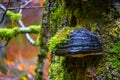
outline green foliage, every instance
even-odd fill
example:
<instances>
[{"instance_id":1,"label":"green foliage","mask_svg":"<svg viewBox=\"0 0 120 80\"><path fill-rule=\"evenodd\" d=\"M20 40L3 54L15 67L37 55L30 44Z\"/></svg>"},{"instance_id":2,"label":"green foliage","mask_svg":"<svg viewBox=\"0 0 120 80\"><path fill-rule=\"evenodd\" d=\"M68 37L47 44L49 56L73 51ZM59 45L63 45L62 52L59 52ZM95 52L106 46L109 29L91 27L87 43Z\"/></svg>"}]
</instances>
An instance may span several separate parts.
<instances>
[{"instance_id":1,"label":"green foliage","mask_svg":"<svg viewBox=\"0 0 120 80\"><path fill-rule=\"evenodd\" d=\"M11 11L8 11L7 14L9 16L12 21L14 21L18 20L22 18L22 14L18 13L15 13Z\"/></svg>"},{"instance_id":2,"label":"green foliage","mask_svg":"<svg viewBox=\"0 0 120 80\"><path fill-rule=\"evenodd\" d=\"M64 28L60 31L54 36L49 40L49 48L50 52L53 52L56 48L57 46L61 44L66 42L66 40L68 37L70 33L73 29L74 28L66 27Z\"/></svg>"}]
</instances>

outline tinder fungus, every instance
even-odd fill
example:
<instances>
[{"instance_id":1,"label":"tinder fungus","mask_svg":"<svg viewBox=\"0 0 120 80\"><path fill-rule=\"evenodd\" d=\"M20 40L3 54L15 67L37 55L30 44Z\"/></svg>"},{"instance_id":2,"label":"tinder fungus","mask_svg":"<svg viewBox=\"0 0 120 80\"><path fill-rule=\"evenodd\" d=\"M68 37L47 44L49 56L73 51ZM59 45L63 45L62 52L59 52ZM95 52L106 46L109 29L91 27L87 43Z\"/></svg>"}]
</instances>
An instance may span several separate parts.
<instances>
[{"instance_id":1,"label":"tinder fungus","mask_svg":"<svg viewBox=\"0 0 120 80\"><path fill-rule=\"evenodd\" d=\"M92 55L99 55L103 54L101 52L103 51L102 44L98 37L96 35L89 31L84 29L76 29L78 30L73 30L75 31L71 32L65 43L61 44L60 46L56 48L55 53L56 55L63 56L80 57L82 57Z\"/></svg>"}]
</instances>

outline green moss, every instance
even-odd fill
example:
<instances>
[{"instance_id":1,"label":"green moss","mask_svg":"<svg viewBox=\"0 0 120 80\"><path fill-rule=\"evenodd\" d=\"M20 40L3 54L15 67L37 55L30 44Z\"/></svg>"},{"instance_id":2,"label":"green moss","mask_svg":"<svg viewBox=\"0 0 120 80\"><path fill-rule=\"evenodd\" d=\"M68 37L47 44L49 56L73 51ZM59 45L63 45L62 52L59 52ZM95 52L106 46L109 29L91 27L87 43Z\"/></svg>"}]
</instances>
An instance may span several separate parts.
<instances>
[{"instance_id":1,"label":"green moss","mask_svg":"<svg viewBox=\"0 0 120 80\"><path fill-rule=\"evenodd\" d=\"M54 36L49 40L49 48L50 52L54 51L57 46L62 43L65 43L67 38L72 30L73 30L73 28L67 27L64 28L60 31Z\"/></svg>"},{"instance_id":2,"label":"green moss","mask_svg":"<svg viewBox=\"0 0 120 80\"><path fill-rule=\"evenodd\" d=\"M106 14L109 7L108 6L109 1L108 0L104 1L104 0L99 1L93 0L81 1L83 0L79 1L81 0L69 0L71 1L66 0L62 0L62 2L60 2L63 7L62 11L63 10L65 13L63 14L68 16L68 20L70 20L67 22L71 22L68 24L70 24L76 20L72 21L72 17L75 17L77 20L77 25L82 22L80 20L81 18L88 21L93 21L94 22L99 21L103 18L101 18L105 12Z\"/></svg>"},{"instance_id":3,"label":"green moss","mask_svg":"<svg viewBox=\"0 0 120 80\"><path fill-rule=\"evenodd\" d=\"M119 54L120 52L120 41L116 43L112 46L112 49L108 51L108 53L113 54Z\"/></svg>"},{"instance_id":4,"label":"green moss","mask_svg":"<svg viewBox=\"0 0 120 80\"><path fill-rule=\"evenodd\" d=\"M42 71L43 65L43 58L44 60L47 54L45 51L46 50L41 49L39 53L38 54L38 60L36 66L37 64L37 68L35 70L36 74L34 80L42 80L41 69Z\"/></svg>"},{"instance_id":5,"label":"green moss","mask_svg":"<svg viewBox=\"0 0 120 80\"><path fill-rule=\"evenodd\" d=\"M120 66L119 68L120 64L120 59L115 56L111 55L107 55L99 65L96 72L98 77L101 79L108 80L113 80L117 78L118 76L119 78L120 72ZM100 78L100 76L101 76L101 77ZM103 78L103 76L104 76L104 77Z\"/></svg>"},{"instance_id":6,"label":"green moss","mask_svg":"<svg viewBox=\"0 0 120 80\"><path fill-rule=\"evenodd\" d=\"M52 79L55 80L88 80L86 72L87 74L89 69L90 71L91 67L97 67L98 64L101 59L101 57L99 56L95 56L97 57L93 56L89 57L91 56L89 56L81 58L64 57L63 57L64 56L55 56L54 62L53 60L50 66L49 74L49 78L48 80Z\"/></svg>"},{"instance_id":7,"label":"green moss","mask_svg":"<svg viewBox=\"0 0 120 80\"><path fill-rule=\"evenodd\" d=\"M59 25L62 23L62 19L63 21L65 14L64 16L64 12L63 9L61 5L57 5L56 9L55 7L54 9L53 13L52 11L50 15L53 16L49 19L51 19L50 22L50 24L54 27L50 27L50 32L51 30L52 34L55 34L58 29Z\"/></svg>"},{"instance_id":8,"label":"green moss","mask_svg":"<svg viewBox=\"0 0 120 80\"><path fill-rule=\"evenodd\" d=\"M15 28L0 28L0 38L4 40L9 40L13 38L14 37L15 37L21 33L26 33L27 31L21 30L17 27L13 27ZM40 32L40 26L30 26L30 31L29 31L27 32L38 33Z\"/></svg>"},{"instance_id":9,"label":"green moss","mask_svg":"<svg viewBox=\"0 0 120 80\"><path fill-rule=\"evenodd\" d=\"M49 46L48 47L50 51L51 52L52 52L59 46L61 45L59 44L62 44L66 42L66 40L69 36L71 32L77 29L84 28L80 25L78 25L74 27L66 27L61 30L58 32L52 37L51 38L49 41Z\"/></svg>"},{"instance_id":10,"label":"green moss","mask_svg":"<svg viewBox=\"0 0 120 80\"><path fill-rule=\"evenodd\" d=\"M11 11L8 11L7 14L9 16L12 21L14 21L18 20L22 18L22 14L18 13L15 13Z\"/></svg>"},{"instance_id":11,"label":"green moss","mask_svg":"<svg viewBox=\"0 0 120 80\"><path fill-rule=\"evenodd\" d=\"M35 33L39 33L41 28L41 26L39 25L30 25L29 27L31 32Z\"/></svg>"},{"instance_id":12,"label":"green moss","mask_svg":"<svg viewBox=\"0 0 120 80\"><path fill-rule=\"evenodd\" d=\"M64 76L66 72L62 64L65 59L65 57L61 57L55 56L55 58L54 62L51 63L50 67L51 67L49 71L49 79L60 80L66 80L64 79ZM68 75L68 79L66 79L67 80L69 79L69 77Z\"/></svg>"},{"instance_id":13,"label":"green moss","mask_svg":"<svg viewBox=\"0 0 120 80\"><path fill-rule=\"evenodd\" d=\"M37 46L42 46L43 45L42 40L42 35L39 33L36 40L34 45Z\"/></svg>"},{"instance_id":14,"label":"green moss","mask_svg":"<svg viewBox=\"0 0 120 80\"><path fill-rule=\"evenodd\" d=\"M47 53L43 50L41 49L39 53L38 52L38 57L42 56L45 57L46 57Z\"/></svg>"},{"instance_id":15,"label":"green moss","mask_svg":"<svg viewBox=\"0 0 120 80\"><path fill-rule=\"evenodd\" d=\"M18 35L19 34L18 29L17 27L16 27L12 29L2 28L0 30L0 35L1 39L9 40L10 39Z\"/></svg>"},{"instance_id":16,"label":"green moss","mask_svg":"<svg viewBox=\"0 0 120 80\"><path fill-rule=\"evenodd\" d=\"M106 39L106 34L108 38L107 31L108 33L108 27L111 28L110 26L109 26L112 20L109 20L107 17L110 16L106 13L108 12L108 6L109 0L98 0L100 1L94 0L85 0L87 1L81 0L54 0L58 3L59 3L57 7L54 9L52 13L50 23L51 21L52 28L50 25L50 28L53 32L53 36L56 32L61 26L62 25L62 28L67 25L65 25L61 23L65 21L62 20L67 20L68 22L67 26L73 27L80 24L81 25L86 28L87 26L88 28L86 29L92 30L94 32L98 31L97 30L101 32L103 37L105 34L105 40L107 40L109 38ZM60 59L56 60L51 63L50 76L49 78L55 80L84 80L79 78L81 77L81 76L85 71L86 65L90 67L92 64L96 64L97 66L98 59L89 59L90 57L86 58L88 59L69 59L65 62L64 60ZM75 30L73 29L72 28L69 32L65 31L62 32L62 30L59 32L54 36L50 39L49 44L49 49L51 52L55 50L60 44L64 43L72 30ZM109 25L105 25L107 21ZM62 60L62 63L60 63L61 61L59 60ZM106 18L106 21L104 20ZM97 27L99 26L100 28ZM65 70L67 69L68 71ZM107 16L105 15L107 14ZM100 57L99 59L101 59ZM84 72L82 72L83 70ZM95 25L97 26L94 26ZM74 78L75 77L77 78Z\"/></svg>"}]
</instances>

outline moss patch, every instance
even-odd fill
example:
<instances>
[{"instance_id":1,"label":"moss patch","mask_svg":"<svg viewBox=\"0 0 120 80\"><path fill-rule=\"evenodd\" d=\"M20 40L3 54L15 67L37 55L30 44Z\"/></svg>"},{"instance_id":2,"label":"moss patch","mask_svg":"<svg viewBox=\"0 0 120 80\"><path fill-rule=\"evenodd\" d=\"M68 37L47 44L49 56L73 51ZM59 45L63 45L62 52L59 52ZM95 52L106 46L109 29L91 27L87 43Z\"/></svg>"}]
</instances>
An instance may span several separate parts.
<instances>
[{"instance_id":1,"label":"moss patch","mask_svg":"<svg viewBox=\"0 0 120 80\"><path fill-rule=\"evenodd\" d=\"M75 26L77 27L66 27L61 30L58 32L52 37L51 38L49 41L49 46L48 47L50 51L51 52L52 52L59 46L61 45L59 44L64 44L69 36L71 32L77 29L84 28L80 25Z\"/></svg>"},{"instance_id":2,"label":"moss patch","mask_svg":"<svg viewBox=\"0 0 120 80\"><path fill-rule=\"evenodd\" d=\"M55 61L51 63L50 67L51 67L49 71L49 79L60 80L64 80L65 71L63 66L62 63L64 62L65 58L66 57L61 57L55 56Z\"/></svg>"},{"instance_id":3,"label":"moss patch","mask_svg":"<svg viewBox=\"0 0 120 80\"><path fill-rule=\"evenodd\" d=\"M17 27L13 27L15 28L0 28L0 38L3 40L9 40L14 37L15 37L21 33L26 33L27 31L21 30ZM27 32L38 33L40 32L40 26L30 26L30 31L29 31Z\"/></svg>"},{"instance_id":4,"label":"moss patch","mask_svg":"<svg viewBox=\"0 0 120 80\"><path fill-rule=\"evenodd\" d=\"M1 39L8 40L18 35L19 34L18 29L18 28L16 27L12 29L2 28L0 30L0 35Z\"/></svg>"},{"instance_id":5,"label":"moss patch","mask_svg":"<svg viewBox=\"0 0 120 80\"><path fill-rule=\"evenodd\" d=\"M7 14L9 16L12 21L14 21L18 20L22 18L22 14L18 13L15 13L11 11L8 11Z\"/></svg>"},{"instance_id":6,"label":"moss patch","mask_svg":"<svg viewBox=\"0 0 120 80\"><path fill-rule=\"evenodd\" d=\"M65 43L67 38L68 38L69 35L72 30L74 30L74 28L66 27L64 28L60 31L54 36L49 40L49 48L50 52L53 52L58 45L62 43Z\"/></svg>"},{"instance_id":7,"label":"moss patch","mask_svg":"<svg viewBox=\"0 0 120 80\"><path fill-rule=\"evenodd\" d=\"M116 58L115 54L113 55L108 55L105 57L104 58L104 59L99 65L96 72L97 74L97 78L101 80L119 80L120 74L120 66L119 68L120 64L120 60L118 55Z\"/></svg>"},{"instance_id":8,"label":"moss patch","mask_svg":"<svg viewBox=\"0 0 120 80\"><path fill-rule=\"evenodd\" d=\"M29 28L30 26L30 31L34 33L39 33L41 28L41 26L39 25L30 25Z\"/></svg>"},{"instance_id":9,"label":"moss patch","mask_svg":"<svg viewBox=\"0 0 120 80\"><path fill-rule=\"evenodd\" d=\"M115 54L119 54L120 52L120 41L118 42L114 45L113 44L113 48L112 49L108 51L108 53Z\"/></svg>"}]
</instances>

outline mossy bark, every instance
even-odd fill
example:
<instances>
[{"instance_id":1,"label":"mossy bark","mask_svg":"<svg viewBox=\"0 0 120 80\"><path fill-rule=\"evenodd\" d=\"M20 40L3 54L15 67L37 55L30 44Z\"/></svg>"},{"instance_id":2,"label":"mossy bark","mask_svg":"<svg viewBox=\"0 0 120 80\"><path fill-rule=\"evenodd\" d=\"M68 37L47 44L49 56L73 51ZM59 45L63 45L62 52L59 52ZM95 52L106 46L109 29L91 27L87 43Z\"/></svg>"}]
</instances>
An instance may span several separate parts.
<instances>
[{"instance_id":1,"label":"mossy bark","mask_svg":"<svg viewBox=\"0 0 120 80\"><path fill-rule=\"evenodd\" d=\"M55 56L55 60L53 62L52 60L51 66L49 72L49 80L51 79L56 80L89 80L90 78L92 79L96 76L88 76L88 71L97 65L102 56L92 56L81 58L77 58L65 57L61 57Z\"/></svg>"},{"instance_id":2,"label":"mossy bark","mask_svg":"<svg viewBox=\"0 0 120 80\"><path fill-rule=\"evenodd\" d=\"M54 6L51 11L50 16L50 27L49 31L50 37L51 37L57 33L60 29L67 26L72 27L81 26L91 31L92 31L97 34L101 35L101 38L102 36L104 42L109 42L110 40L108 35L110 34L108 33L111 29L110 28L114 26L113 24L115 19L117 15L111 14L110 8L110 4L111 0L51 0L52 5ZM53 55L49 71L49 79L47 80L92 80L87 75L93 67L97 67L98 64L101 59L102 56L89 56L81 58L77 58L65 57L54 56L54 53ZM96 80L96 76L94 74L93 76L94 80Z\"/></svg>"},{"instance_id":3,"label":"mossy bark","mask_svg":"<svg viewBox=\"0 0 120 80\"><path fill-rule=\"evenodd\" d=\"M63 24L64 19L68 20L67 21L67 25L71 27L73 27L81 25L85 28L91 30L96 27L92 25L99 23L101 24L103 20L103 14L107 14L107 13L109 9L109 0L104 1L104 0L97 1L95 0L90 0L86 1L82 0L69 0L71 1L65 0L61 0L63 1L57 1L57 4L59 4L59 7L55 9L57 11L57 15L63 14L65 15L60 17L64 17L66 18L57 18L55 19L54 16L56 16L55 13L56 11L54 11L52 14L53 18L51 18L51 21L54 26L54 22L55 24L56 25L57 24L57 26ZM91 68L96 67L99 62L99 61L101 58L101 56L90 56L79 58L66 57L62 57L54 56L55 60L54 58L52 62L51 63L49 73L49 80L81 80L88 80L91 78L86 75L90 70ZM58 24L57 22L56 24L55 21L54 20L58 21L56 20L60 19ZM96 76L92 76L90 77L95 79L94 77ZM60 10L60 13L58 13L58 9ZM59 17L61 16L57 16Z\"/></svg>"}]
</instances>

